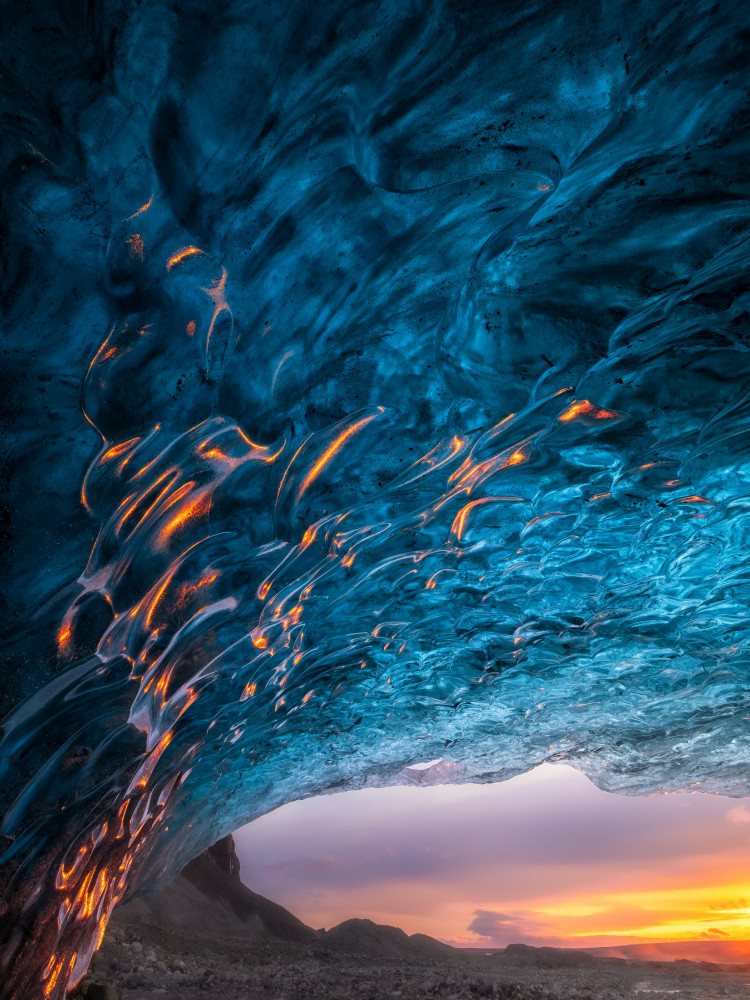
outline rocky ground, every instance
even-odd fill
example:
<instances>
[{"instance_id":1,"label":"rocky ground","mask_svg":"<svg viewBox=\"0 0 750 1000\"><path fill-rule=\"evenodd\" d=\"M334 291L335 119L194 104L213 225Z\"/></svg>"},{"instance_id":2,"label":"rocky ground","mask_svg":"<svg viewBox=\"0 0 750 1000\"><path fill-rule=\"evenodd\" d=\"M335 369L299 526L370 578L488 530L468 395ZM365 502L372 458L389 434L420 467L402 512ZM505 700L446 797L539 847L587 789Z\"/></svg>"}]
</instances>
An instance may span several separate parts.
<instances>
[{"instance_id":1,"label":"rocky ground","mask_svg":"<svg viewBox=\"0 0 750 1000\"><path fill-rule=\"evenodd\" d=\"M707 963L656 963L598 959L585 966L558 967L508 964L496 954L458 952L454 959L405 959L359 954L340 954L314 944L295 944L224 938L207 939L196 935L121 924L109 933L77 995L92 1000L198 1000L205 998L228 1000L412 1000L429 997L438 1000L471 1000L482 996L506 1000L617 1000L640 997L644 1000L746 1000L750 995L750 968L712 966Z\"/></svg>"}]
</instances>

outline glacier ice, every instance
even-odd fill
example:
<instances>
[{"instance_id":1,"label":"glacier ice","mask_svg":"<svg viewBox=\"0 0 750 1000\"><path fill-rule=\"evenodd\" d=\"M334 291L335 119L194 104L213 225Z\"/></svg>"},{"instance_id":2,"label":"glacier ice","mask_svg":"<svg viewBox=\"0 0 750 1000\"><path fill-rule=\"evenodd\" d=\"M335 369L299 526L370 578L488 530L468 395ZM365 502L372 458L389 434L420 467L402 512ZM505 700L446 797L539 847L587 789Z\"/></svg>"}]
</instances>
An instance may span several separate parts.
<instances>
[{"instance_id":1,"label":"glacier ice","mask_svg":"<svg viewBox=\"0 0 750 1000\"><path fill-rule=\"evenodd\" d=\"M444 780L498 781L550 759L573 763L603 788L630 794L694 786L735 795L748 794L750 691L748 216L747 32L733 4L408 2L170 5L164 2L50 5L37 0L8 29L11 110L4 162L6 235L4 392L13 543L5 604L10 631L2 683L2 960L9 997L59 996L83 975L114 904L127 894L158 887L206 844L281 803L329 789L399 782L414 761L446 761Z\"/></svg>"}]
</instances>

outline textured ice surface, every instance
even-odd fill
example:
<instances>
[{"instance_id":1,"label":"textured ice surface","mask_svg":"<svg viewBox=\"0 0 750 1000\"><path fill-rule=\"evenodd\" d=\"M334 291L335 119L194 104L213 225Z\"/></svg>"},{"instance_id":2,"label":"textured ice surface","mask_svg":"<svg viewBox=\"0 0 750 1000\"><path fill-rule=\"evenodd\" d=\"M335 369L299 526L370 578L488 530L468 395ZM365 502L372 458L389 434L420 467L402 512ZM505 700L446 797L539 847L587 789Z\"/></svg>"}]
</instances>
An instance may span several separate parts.
<instances>
[{"instance_id":1,"label":"textured ice surface","mask_svg":"<svg viewBox=\"0 0 750 1000\"><path fill-rule=\"evenodd\" d=\"M11 416L13 566L6 598L13 639L2 686L3 956L10 996L59 995L83 973L112 905L128 891L157 886L210 841L280 803L325 789L400 781L409 763L444 759L446 779L497 781L549 759L570 761L604 788L631 793L690 786L749 793L750 379L748 320L748 46L741 5L617 3L117 3L52 5L41 0L8 24L7 63L12 96L3 186L7 221L5 397Z\"/></svg>"}]
</instances>

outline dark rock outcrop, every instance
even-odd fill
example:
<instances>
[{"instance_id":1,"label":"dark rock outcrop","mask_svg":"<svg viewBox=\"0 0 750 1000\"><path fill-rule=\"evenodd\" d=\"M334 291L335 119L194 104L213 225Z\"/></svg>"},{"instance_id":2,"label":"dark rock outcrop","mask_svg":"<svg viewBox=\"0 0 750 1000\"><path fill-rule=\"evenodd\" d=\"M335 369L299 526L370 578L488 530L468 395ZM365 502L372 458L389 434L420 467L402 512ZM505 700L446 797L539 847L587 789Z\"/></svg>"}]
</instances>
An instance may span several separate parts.
<instances>
[{"instance_id":1,"label":"dark rock outcrop","mask_svg":"<svg viewBox=\"0 0 750 1000\"><path fill-rule=\"evenodd\" d=\"M154 896L135 898L117 908L112 916L115 925L124 924L148 926L212 936L232 936L255 940L272 940L288 942L302 942L316 940L319 935L283 907L250 890L239 879L239 861L235 853L233 839L229 836L192 860L168 886Z\"/></svg>"},{"instance_id":2,"label":"dark rock outcrop","mask_svg":"<svg viewBox=\"0 0 750 1000\"><path fill-rule=\"evenodd\" d=\"M240 882L240 862L237 854L233 836L229 834L204 851L202 855L209 859L223 872L235 881Z\"/></svg>"}]
</instances>

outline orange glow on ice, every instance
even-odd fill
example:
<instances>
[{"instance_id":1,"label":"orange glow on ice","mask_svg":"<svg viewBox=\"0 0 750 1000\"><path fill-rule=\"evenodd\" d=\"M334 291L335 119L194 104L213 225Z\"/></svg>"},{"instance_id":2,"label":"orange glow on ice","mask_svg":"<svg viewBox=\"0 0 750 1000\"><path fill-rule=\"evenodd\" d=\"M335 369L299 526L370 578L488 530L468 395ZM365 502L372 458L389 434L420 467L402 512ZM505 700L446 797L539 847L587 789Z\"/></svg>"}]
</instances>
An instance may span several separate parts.
<instances>
[{"instance_id":1,"label":"orange glow on ice","mask_svg":"<svg viewBox=\"0 0 750 1000\"><path fill-rule=\"evenodd\" d=\"M314 464L302 481L297 491L296 498L298 502L318 476L322 470L350 439L374 419L384 412L384 407L378 407L378 413L363 418L341 431Z\"/></svg>"},{"instance_id":2,"label":"orange glow on ice","mask_svg":"<svg viewBox=\"0 0 750 1000\"><path fill-rule=\"evenodd\" d=\"M148 201L144 204L135 212L130 216L125 220L128 221L146 212L151 206L153 202L154 198L153 193Z\"/></svg>"},{"instance_id":3,"label":"orange glow on ice","mask_svg":"<svg viewBox=\"0 0 750 1000\"><path fill-rule=\"evenodd\" d=\"M66 652L70 643L72 635L72 621L66 621L63 624L58 633L58 648L61 653Z\"/></svg>"},{"instance_id":4,"label":"orange glow on ice","mask_svg":"<svg viewBox=\"0 0 750 1000\"><path fill-rule=\"evenodd\" d=\"M202 493L183 505L179 511L161 530L159 534L159 541L164 545L176 530L195 517L205 516L209 513L211 501L210 493ZM186 484L178 490L170 502L169 506L189 492L189 487L196 485L192 482Z\"/></svg>"},{"instance_id":5,"label":"orange glow on ice","mask_svg":"<svg viewBox=\"0 0 750 1000\"><path fill-rule=\"evenodd\" d=\"M257 684L254 682L246 685L241 696L240 701L243 701L254 696L256 692L257 688Z\"/></svg>"},{"instance_id":6,"label":"orange glow on ice","mask_svg":"<svg viewBox=\"0 0 750 1000\"><path fill-rule=\"evenodd\" d=\"M168 271L189 257L199 255L204 255L203 251L193 245L189 245L180 249L170 256L165 267Z\"/></svg>"},{"instance_id":7,"label":"orange glow on ice","mask_svg":"<svg viewBox=\"0 0 750 1000\"><path fill-rule=\"evenodd\" d=\"M516 501L518 498L510 497L486 497L477 499L466 504L455 517L450 530L451 535L460 541L465 527L467 517L472 510L479 506L489 503ZM524 460L522 455L521 460Z\"/></svg>"},{"instance_id":8,"label":"orange glow on ice","mask_svg":"<svg viewBox=\"0 0 750 1000\"><path fill-rule=\"evenodd\" d=\"M605 409L585 400L575 401L557 418L562 422L569 422L579 418L583 418L587 420L604 421L611 420L622 419L624 415L617 411Z\"/></svg>"},{"instance_id":9,"label":"orange glow on ice","mask_svg":"<svg viewBox=\"0 0 750 1000\"><path fill-rule=\"evenodd\" d=\"M690 495L678 498L677 502L684 504L689 504L693 503L702 504L714 504L715 502L707 498L697 495Z\"/></svg>"}]
</instances>

